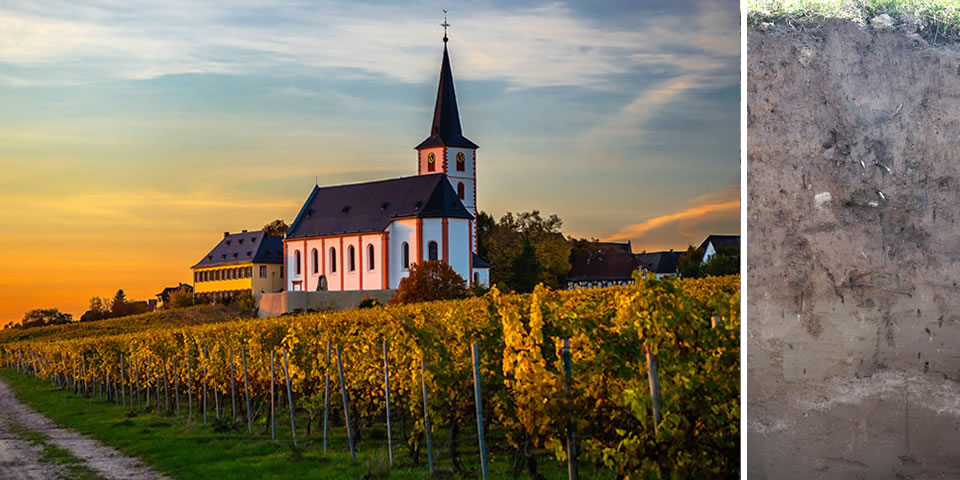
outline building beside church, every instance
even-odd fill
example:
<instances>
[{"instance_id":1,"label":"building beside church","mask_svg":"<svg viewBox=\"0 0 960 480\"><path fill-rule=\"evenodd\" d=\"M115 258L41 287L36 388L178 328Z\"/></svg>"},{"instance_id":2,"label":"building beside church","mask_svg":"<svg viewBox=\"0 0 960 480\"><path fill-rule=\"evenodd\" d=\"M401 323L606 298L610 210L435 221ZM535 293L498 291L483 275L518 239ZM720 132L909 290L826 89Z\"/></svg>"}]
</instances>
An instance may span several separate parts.
<instances>
[{"instance_id":1,"label":"building beside church","mask_svg":"<svg viewBox=\"0 0 960 480\"><path fill-rule=\"evenodd\" d=\"M223 238L211 251L192 267L194 279L194 295L213 301L219 300L243 291L248 291L255 295L282 291L284 285L282 264L283 258L283 237L269 235L262 230L250 232L244 230L239 233L224 232Z\"/></svg>"},{"instance_id":2,"label":"building beside church","mask_svg":"<svg viewBox=\"0 0 960 480\"><path fill-rule=\"evenodd\" d=\"M489 264L477 256L476 144L465 137L462 132L445 34L441 69L434 114L429 136L417 146L417 175L362 183L313 188L283 239L283 262L286 272L285 285L286 291L343 291L396 289L401 279L407 276L411 265L426 260L440 260L446 262L471 285L489 283Z\"/></svg>"}]
</instances>

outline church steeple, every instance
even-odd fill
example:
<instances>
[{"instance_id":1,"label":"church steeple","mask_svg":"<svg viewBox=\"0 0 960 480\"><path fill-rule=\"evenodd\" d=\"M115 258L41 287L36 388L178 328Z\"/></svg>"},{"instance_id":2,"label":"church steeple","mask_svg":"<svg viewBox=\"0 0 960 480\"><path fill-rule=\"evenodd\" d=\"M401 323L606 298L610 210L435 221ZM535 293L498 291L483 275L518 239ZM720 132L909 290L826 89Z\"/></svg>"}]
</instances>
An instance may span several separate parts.
<instances>
[{"instance_id":1,"label":"church steeple","mask_svg":"<svg viewBox=\"0 0 960 480\"><path fill-rule=\"evenodd\" d=\"M478 146L463 136L456 97L453 77L447 47L448 39L445 32L444 39L444 46L438 90L433 120L429 136L415 148L420 149L440 146L466 148L478 148Z\"/></svg>"}]
</instances>

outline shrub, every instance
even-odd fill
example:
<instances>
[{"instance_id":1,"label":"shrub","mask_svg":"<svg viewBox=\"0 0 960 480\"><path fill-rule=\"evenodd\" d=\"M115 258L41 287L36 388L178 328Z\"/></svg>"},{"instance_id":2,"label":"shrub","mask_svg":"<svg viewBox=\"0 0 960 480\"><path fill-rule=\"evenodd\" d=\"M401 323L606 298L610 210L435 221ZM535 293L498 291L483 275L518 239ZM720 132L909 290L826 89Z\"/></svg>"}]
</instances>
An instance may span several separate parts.
<instances>
[{"instance_id":1,"label":"shrub","mask_svg":"<svg viewBox=\"0 0 960 480\"><path fill-rule=\"evenodd\" d=\"M438 260L411 265L409 276L401 280L395 296L391 299L391 303L412 303L436 300L464 298L468 295L466 281L446 263Z\"/></svg>"}]
</instances>

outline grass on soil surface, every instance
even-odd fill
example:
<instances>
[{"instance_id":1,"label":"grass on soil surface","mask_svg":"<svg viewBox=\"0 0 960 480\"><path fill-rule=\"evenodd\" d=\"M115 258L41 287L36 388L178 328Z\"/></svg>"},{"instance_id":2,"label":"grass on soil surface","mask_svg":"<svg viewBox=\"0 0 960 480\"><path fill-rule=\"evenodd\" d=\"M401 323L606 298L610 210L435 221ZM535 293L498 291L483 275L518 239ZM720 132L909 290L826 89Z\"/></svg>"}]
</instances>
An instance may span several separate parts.
<instances>
[{"instance_id":1,"label":"grass on soil surface","mask_svg":"<svg viewBox=\"0 0 960 480\"><path fill-rule=\"evenodd\" d=\"M57 464L63 468L63 473L65 477L73 480L95 480L99 478L97 473L82 463L82 461L74 456L68 451L54 445L49 442L49 437L42 433L30 430L19 424L8 420L6 423L14 434L23 440L37 446L41 446L41 460L45 462Z\"/></svg>"},{"instance_id":2,"label":"grass on soil surface","mask_svg":"<svg viewBox=\"0 0 960 480\"><path fill-rule=\"evenodd\" d=\"M867 24L871 19L886 13L897 23L916 23L917 32L930 39L960 39L960 3L956 0L747 0L748 25L753 28L763 23L789 22L802 24L807 23L820 23L831 18L844 19Z\"/></svg>"},{"instance_id":3,"label":"grass on soil surface","mask_svg":"<svg viewBox=\"0 0 960 480\"><path fill-rule=\"evenodd\" d=\"M207 426L202 424L200 414L195 406L193 423L186 424L186 401L181 405L183 418L146 413L137 414L125 407L60 390L45 382L21 375L11 368L0 369L0 377L13 391L19 400L63 426L92 437L130 456L138 457L161 473L175 478L209 480L213 478L252 479L310 478L341 479L381 478L416 479L430 478L424 451L416 464L408 456L405 442L399 433L399 421L394 423L394 465L391 469L387 456L385 426L379 425L367 430L357 449L357 460L351 458L344 428L331 414L329 453L322 453L322 431L315 424L311 436L306 436L306 417L297 419L298 446L292 446L287 411L277 409L277 441L271 441L269 426L263 414L254 425L254 435L247 435L245 422L235 426L230 422L217 423L221 432L214 431L212 406ZM458 448L465 475L455 475L447 450L448 432L440 431L433 436L436 471L434 478L480 478L480 464L475 432L464 428L459 437ZM504 439L488 431L487 442L490 453L490 479L508 478L513 456ZM559 462L549 453L540 450L538 457L540 472L548 479L567 479L566 464ZM581 463L581 478L613 479L615 475ZM230 399L221 397L229 410ZM519 478L529 478L524 472Z\"/></svg>"}]
</instances>

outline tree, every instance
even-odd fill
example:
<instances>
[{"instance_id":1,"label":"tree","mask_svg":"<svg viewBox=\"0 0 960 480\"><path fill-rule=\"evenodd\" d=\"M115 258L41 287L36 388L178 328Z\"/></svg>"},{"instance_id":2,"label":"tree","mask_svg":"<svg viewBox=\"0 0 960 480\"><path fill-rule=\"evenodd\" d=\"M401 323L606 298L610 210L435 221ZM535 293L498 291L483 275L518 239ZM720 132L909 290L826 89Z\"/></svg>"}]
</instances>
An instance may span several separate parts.
<instances>
[{"instance_id":1,"label":"tree","mask_svg":"<svg viewBox=\"0 0 960 480\"><path fill-rule=\"evenodd\" d=\"M277 219L263 226L263 230L269 235L276 236L282 236L285 234L289 227L282 219Z\"/></svg>"},{"instance_id":2,"label":"tree","mask_svg":"<svg viewBox=\"0 0 960 480\"><path fill-rule=\"evenodd\" d=\"M468 296L466 281L444 261L434 260L411 265L409 275L401 280L396 293L390 303L412 303L437 300L463 298Z\"/></svg>"},{"instance_id":3,"label":"tree","mask_svg":"<svg viewBox=\"0 0 960 480\"><path fill-rule=\"evenodd\" d=\"M490 215L482 211L481 210L477 216L477 253L481 258L488 259L488 245L490 241L490 238L496 225L495 219Z\"/></svg>"},{"instance_id":4,"label":"tree","mask_svg":"<svg viewBox=\"0 0 960 480\"><path fill-rule=\"evenodd\" d=\"M178 288L170 293L168 298L167 307L171 309L175 309L189 307L197 304L197 302L192 291L191 291L186 288Z\"/></svg>"},{"instance_id":5,"label":"tree","mask_svg":"<svg viewBox=\"0 0 960 480\"><path fill-rule=\"evenodd\" d=\"M60 312L57 308L50 308L48 309L34 309L26 312L20 324L21 328L30 328L42 326L63 324L72 322L73 318L72 314Z\"/></svg>"},{"instance_id":6,"label":"tree","mask_svg":"<svg viewBox=\"0 0 960 480\"><path fill-rule=\"evenodd\" d=\"M736 247L724 247L719 249L710 259L700 267L704 275L717 276L736 274L740 272L739 268L740 264L739 249Z\"/></svg>"},{"instance_id":7,"label":"tree","mask_svg":"<svg viewBox=\"0 0 960 480\"><path fill-rule=\"evenodd\" d=\"M685 253L678 258L678 272L680 277L685 278L698 278L703 276L701 261L703 254L697 247L690 245Z\"/></svg>"},{"instance_id":8,"label":"tree","mask_svg":"<svg viewBox=\"0 0 960 480\"><path fill-rule=\"evenodd\" d=\"M83 322L100 320L109 317L110 313L110 307L106 304L110 302L97 296L90 298L89 309L81 316L80 321Z\"/></svg>"},{"instance_id":9,"label":"tree","mask_svg":"<svg viewBox=\"0 0 960 480\"><path fill-rule=\"evenodd\" d=\"M130 309L128 305L124 291L121 289L119 289L113 298L111 305L110 317L118 317L122 316L127 315Z\"/></svg>"},{"instance_id":10,"label":"tree","mask_svg":"<svg viewBox=\"0 0 960 480\"><path fill-rule=\"evenodd\" d=\"M526 293L532 292L534 288L540 281L543 269L538 260L535 249L529 240L525 238L524 244L520 255L515 258L512 265L513 283L513 287L517 292Z\"/></svg>"},{"instance_id":11,"label":"tree","mask_svg":"<svg viewBox=\"0 0 960 480\"><path fill-rule=\"evenodd\" d=\"M538 282L542 282L548 286L556 288L560 285L564 276L569 272L571 247L561 232L562 220L555 214L544 219L537 210L515 214L509 212L503 216L486 237L484 248L492 265L491 274L491 282L495 284L503 284L515 290L522 290L526 289L527 279L522 280L524 289L520 289L514 276L515 272L514 263L523 252L528 243L533 249L536 262L539 266Z\"/></svg>"}]
</instances>

